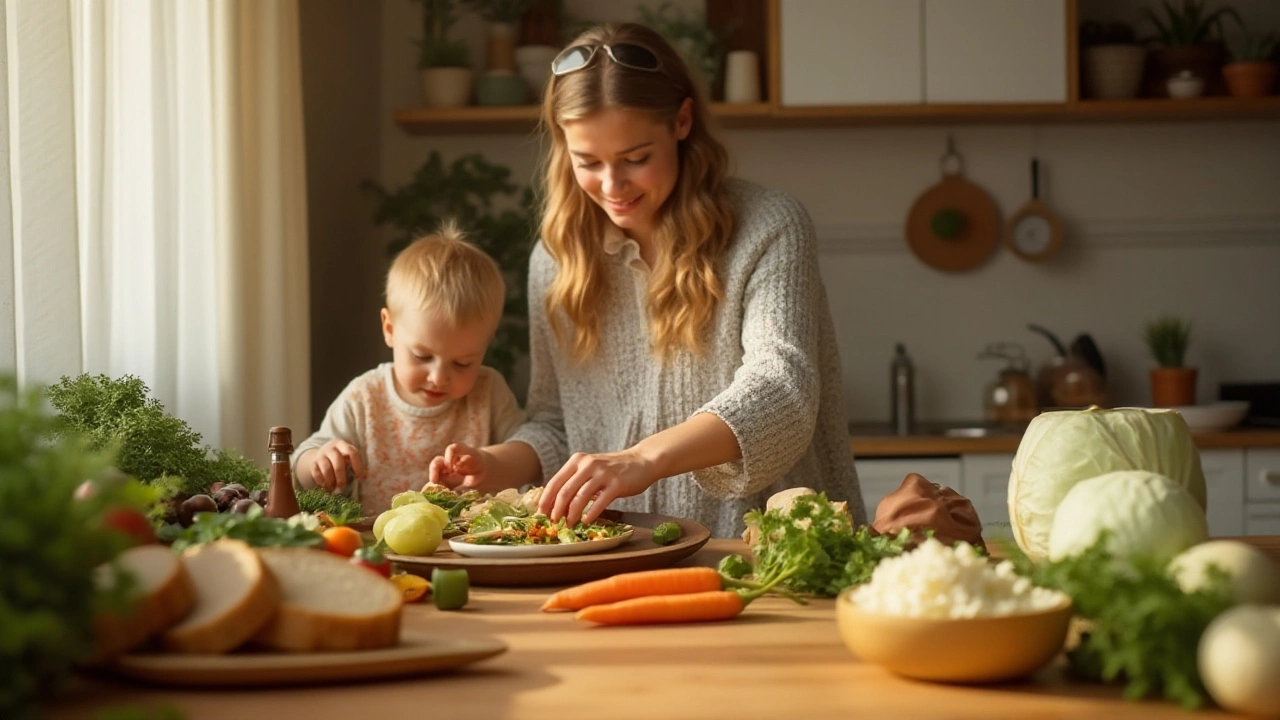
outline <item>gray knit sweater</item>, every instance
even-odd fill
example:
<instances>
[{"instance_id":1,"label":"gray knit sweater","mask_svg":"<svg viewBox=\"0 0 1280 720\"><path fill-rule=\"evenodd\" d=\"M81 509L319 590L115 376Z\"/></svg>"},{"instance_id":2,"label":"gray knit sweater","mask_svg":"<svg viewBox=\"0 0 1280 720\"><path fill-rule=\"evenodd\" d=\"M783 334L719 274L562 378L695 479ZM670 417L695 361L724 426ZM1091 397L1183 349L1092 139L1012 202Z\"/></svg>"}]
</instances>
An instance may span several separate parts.
<instances>
[{"instance_id":1,"label":"gray knit sweater","mask_svg":"<svg viewBox=\"0 0 1280 720\"><path fill-rule=\"evenodd\" d=\"M602 241L607 252L608 295L603 301L601 339L594 356L577 364L554 338L542 300L556 273L556 265L540 242L532 253L529 278L531 353L531 381L527 405L528 419L509 439L528 443L540 457L545 482L563 466L572 452L616 452L704 411L717 415L733 430L742 451L742 460L658 481L642 495L613 501L611 508L688 517L708 526L716 538L741 534L745 511L763 506L769 495L788 487L807 486L826 493L833 500L847 500L856 522L867 521L852 458L843 405L841 370L831 316L818 268L814 227L805 209L791 196L742 181L729 183L737 226L719 273L725 293L715 316L706 352L701 358L682 352L664 364L651 353L645 301L649 273L636 245L614 227Z\"/></svg>"}]
</instances>

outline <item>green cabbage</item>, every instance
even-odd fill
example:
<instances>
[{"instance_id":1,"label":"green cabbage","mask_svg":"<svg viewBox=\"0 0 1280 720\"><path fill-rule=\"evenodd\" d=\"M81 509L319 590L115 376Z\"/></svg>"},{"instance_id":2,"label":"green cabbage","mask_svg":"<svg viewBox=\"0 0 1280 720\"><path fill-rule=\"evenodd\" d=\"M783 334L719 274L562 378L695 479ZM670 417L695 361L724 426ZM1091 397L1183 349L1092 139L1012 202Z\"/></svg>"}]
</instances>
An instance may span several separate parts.
<instances>
[{"instance_id":1,"label":"green cabbage","mask_svg":"<svg viewBox=\"0 0 1280 720\"><path fill-rule=\"evenodd\" d=\"M1198 451L1183 417L1173 410L1133 408L1105 409L1092 408L1085 410L1044 412L1031 421L1019 445L1012 467L1008 490L1009 515L1014 538L1020 548L1035 562L1047 558L1050 532L1057 507L1069 491L1079 482L1111 472L1123 470L1144 470L1161 474L1187 490L1203 510L1206 505L1205 481Z\"/></svg>"},{"instance_id":2,"label":"green cabbage","mask_svg":"<svg viewBox=\"0 0 1280 720\"><path fill-rule=\"evenodd\" d=\"M1142 555L1168 561L1186 549L1207 539L1207 526L1203 508L1189 492L1165 476L1150 471L1116 471L1078 482L1067 494L1058 506L1053 519L1049 539L1049 558L1055 561L1078 554L1093 545L1103 531L1107 532L1107 550L1120 559Z\"/></svg>"}]
</instances>

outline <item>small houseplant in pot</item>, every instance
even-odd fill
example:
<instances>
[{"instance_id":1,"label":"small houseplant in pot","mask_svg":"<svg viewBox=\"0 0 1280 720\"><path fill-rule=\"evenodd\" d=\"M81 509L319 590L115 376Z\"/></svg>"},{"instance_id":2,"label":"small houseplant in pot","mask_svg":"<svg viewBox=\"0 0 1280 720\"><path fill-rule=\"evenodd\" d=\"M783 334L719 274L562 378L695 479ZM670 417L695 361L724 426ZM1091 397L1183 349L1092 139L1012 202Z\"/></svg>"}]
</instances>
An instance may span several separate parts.
<instances>
[{"instance_id":1,"label":"small houseplant in pot","mask_svg":"<svg viewBox=\"0 0 1280 720\"><path fill-rule=\"evenodd\" d=\"M479 14L486 22L488 29L486 72L477 79L476 86L477 105L493 106L518 105L524 103L530 92L525 80L516 74L515 48L517 23L529 7L530 0L462 0L466 8Z\"/></svg>"},{"instance_id":2,"label":"small houseplant in pot","mask_svg":"<svg viewBox=\"0 0 1280 720\"><path fill-rule=\"evenodd\" d=\"M1277 43L1274 37L1267 35L1253 35L1247 34L1230 44L1232 61L1222 69L1230 94L1237 97L1265 97L1273 94L1279 69L1273 58Z\"/></svg>"},{"instance_id":3,"label":"small houseplant in pot","mask_svg":"<svg viewBox=\"0 0 1280 720\"><path fill-rule=\"evenodd\" d=\"M679 51L695 76L702 80L708 97L712 97L710 90L716 85L723 59L722 37L707 25L705 17L695 13L686 14L684 10L668 1L661 3L655 10L643 4L637 7L640 22L662 35ZM725 28L720 32L728 32L732 28Z\"/></svg>"},{"instance_id":4,"label":"small houseplant in pot","mask_svg":"<svg viewBox=\"0 0 1280 720\"><path fill-rule=\"evenodd\" d=\"M1147 323L1144 333L1144 340L1158 366L1150 372L1152 404L1157 407L1173 407L1195 405L1196 394L1197 368L1185 366L1185 359L1191 332L1191 322L1172 316L1165 316Z\"/></svg>"},{"instance_id":5,"label":"small houseplant in pot","mask_svg":"<svg viewBox=\"0 0 1280 720\"><path fill-rule=\"evenodd\" d=\"M469 105L471 97L472 73L468 60L468 49L466 45L450 37L451 30L457 21L456 0L416 0L422 5L424 34L420 44L418 67L421 72L425 102L428 107L456 107Z\"/></svg>"},{"instance_id":6,"label":"small houseplant in pot","mask_svg":"<svg viewBox=\"0 0 1280 720\"><path fill-rule=\"evenodd\" d=\"M1240 23L1240 17L1233 7L1223 6L1211 11L1205 8L1206 0L1182 0L1181 5L1175 5L1176 0L1161 0L1159 11L1144 7L1144 16L1154 27L1156 33L1154 41L1158 48L1152 53L1155 69L1152 87L1158 91L1152 94L1162 95L1167 92L1166 81L1171 78L1197 77L1205 83L1207 94L1222 94L1223 86L1220 70L1226 55L1223 39L1223 19L1229 17Z\"/></svg>"},{"instance_id":7,"label":"small houseplant in pot","mask_svg":"<svg viewBox=\"0 0 1280 720\"><path fill-rule=\"evenodd\" d=\"M1091 20L1081 24L1079 40L1081 46L1086 92L1089 97L1100 99L1129 99L1137 96L1140 91L1147 50L1144 46L1138 43L1132 27L1124 23L1112 23L1105 25Z\"/></svg>"}]
</instances>

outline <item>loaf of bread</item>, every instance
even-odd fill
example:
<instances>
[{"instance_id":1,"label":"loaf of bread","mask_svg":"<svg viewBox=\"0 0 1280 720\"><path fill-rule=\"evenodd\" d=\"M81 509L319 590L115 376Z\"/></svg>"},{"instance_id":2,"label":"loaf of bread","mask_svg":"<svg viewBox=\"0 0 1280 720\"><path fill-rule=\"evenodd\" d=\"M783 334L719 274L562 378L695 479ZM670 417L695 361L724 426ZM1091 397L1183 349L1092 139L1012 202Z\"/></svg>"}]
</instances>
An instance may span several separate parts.
<instances>
[{"instance_id":1,"label":"loaf of bread","mask_svg":"<svg viewBox=\"0 0 1280 720\"><path fill-rule=\"evenodd\" d=\"M299 548L260 548L259 554L279 584L281 595L277 612L255 635L254 641L271 648L289 651L342 651L391 647L399 643L402 603L400 591L388 580L331 553Z\"/></svg>"},{"instance_id":2,"label":"loaf of bread","mask_svg":"<svg viewBox=\"0 0 1280 720\"><path fill-rule=\"evenodd\" d=\"M246 643L275 613L280 600L280 590L273 575L253 548L241 540L221 539L213 542L192 547L183 552L181 560L194 583L197 601L193 612L161 634L161 639L166 648L179 652L211 654L225 653Z\"/></svg>"},{"instance_id":3,"label":"loaf of bread","mask_svg":"<svg viewBox=\"0 0 1280 720\"><path fill-rule=\"evenodd\" d=\"M187 615L196 604L196 593L192 580L181 562L167 547L153 544L132 547L121 554L117 560L119 568L134 578L133 598L126 609L118 613L99 613L94 620L95 645L88 663L93 664L105 661L142 645L146 640ZM95 581L99 588L106 589L113 587L119 578L112 565L104 565L97 570Z\"/></svg>"}]
</instances>

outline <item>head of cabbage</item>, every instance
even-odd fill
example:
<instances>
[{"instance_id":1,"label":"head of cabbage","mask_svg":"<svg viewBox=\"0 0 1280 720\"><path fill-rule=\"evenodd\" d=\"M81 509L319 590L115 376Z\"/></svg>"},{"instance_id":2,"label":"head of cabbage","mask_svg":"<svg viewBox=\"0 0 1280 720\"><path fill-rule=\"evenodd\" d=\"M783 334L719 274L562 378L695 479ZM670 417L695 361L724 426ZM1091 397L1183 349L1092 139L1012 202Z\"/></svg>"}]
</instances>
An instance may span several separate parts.
<instances>
[{"instance_id":1,"label":"head of cabbage","mask_svg":"<svg viewBox=\"0 0 1280 720\"><path fill-rule=\"evenodd\" d=\"M1164 476L1154 472L1126 470L1108 473L1076 483L1059 505L1053 519L1049 540L1049 559L1058 560L1080 553L1095 543L1103 531L1108 532L1107 549L1116 557L1122 559L1138 555L1146 555L1167 562L1188 548L1206 540L1207 530L1204 510L1187 491Z\"/></svg>"},{"instance_id":2,"label":"head of cabbage","mask_svg":"<svg viewBox=\"0 0 1280 720\"><path fill-rule=\"evenodd\" d=\"M1042 413L1032 420L1022 438L1013 462L1008 489L1009 514L1014 538L1019 547L1035 562L1048 558L1049 538L1055 513L1066 494L1078 483L1107 473L1124 470L1143 470L1160 474L1187 490L1203 510L1206 506L1206 487L1199 454L1185 421L1177 412L1165 409L1127 408L1108 409L1091 408Z\"/></svg>"}]
</instances>

